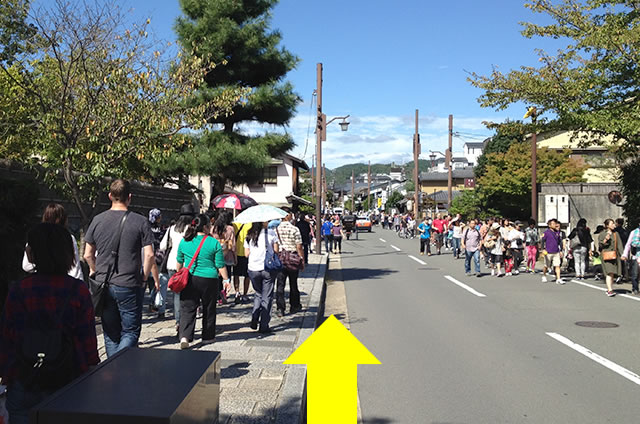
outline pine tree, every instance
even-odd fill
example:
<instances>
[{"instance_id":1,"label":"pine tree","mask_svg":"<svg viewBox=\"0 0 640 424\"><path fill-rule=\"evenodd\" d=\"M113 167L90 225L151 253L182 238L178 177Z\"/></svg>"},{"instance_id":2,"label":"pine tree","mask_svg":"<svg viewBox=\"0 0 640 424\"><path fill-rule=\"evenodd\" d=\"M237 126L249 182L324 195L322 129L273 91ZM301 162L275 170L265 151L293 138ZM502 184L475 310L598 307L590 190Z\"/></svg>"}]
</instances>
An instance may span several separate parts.
<instances>
[{"instance_id":1,"label":"pine tree","mask_svg":"<svg viewBox=\"0 0 640 424\"><path fill-rule=\"evenodd\" d=\"M206 131L194 137L193 143L182 155L172 158L173 164L187 172L212 176L215 194L222 193L227 182L238 184L256 182L271 158L292 148L294 144L289 135L270 132L255 137L241 133L240 123L252 122L277 126L286 126L292 118L300 99L289 82L283 81L286 74L296 66L300 59L279 45L282 39L280 32L269 28L271 11L278 0L180 0L183 16L178 18L175 28L180 41L191 54L204 58L218 65L207 74L204 85L194 97L197 102L215 95L223 88L234 87L250 89L245 102L233 108L233 113L210 121L218 130Z\"/></svg>"}]
</instances>

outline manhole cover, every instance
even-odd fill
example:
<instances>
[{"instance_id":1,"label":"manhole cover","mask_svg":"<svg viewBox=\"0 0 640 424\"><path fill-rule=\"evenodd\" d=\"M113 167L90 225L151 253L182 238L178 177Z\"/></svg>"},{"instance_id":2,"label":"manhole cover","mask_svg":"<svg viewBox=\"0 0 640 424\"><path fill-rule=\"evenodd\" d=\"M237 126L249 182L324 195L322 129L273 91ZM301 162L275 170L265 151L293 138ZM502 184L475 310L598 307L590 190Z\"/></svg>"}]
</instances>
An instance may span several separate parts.
<instances>
[{"instance_id":1,"label":"manhole cover","mask_svg":"<svg viewBox=\"0 0 640 424\"><path fill-rule=\"evenodd\" d=\"M592 328L614 328L619 327L619 325L615 323L608 322L594 321L580 321L575 323L578 326Z\"/></svg>"}]
</instances>

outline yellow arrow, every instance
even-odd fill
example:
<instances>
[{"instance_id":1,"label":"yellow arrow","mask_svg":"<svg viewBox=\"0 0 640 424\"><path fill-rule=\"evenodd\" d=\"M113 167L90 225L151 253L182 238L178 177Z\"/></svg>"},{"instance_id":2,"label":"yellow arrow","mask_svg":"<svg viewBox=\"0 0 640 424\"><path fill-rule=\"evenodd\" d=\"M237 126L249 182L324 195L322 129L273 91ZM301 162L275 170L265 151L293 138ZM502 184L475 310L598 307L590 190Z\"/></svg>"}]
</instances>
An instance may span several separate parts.
<instances>
[{"instance_id":1,"label":"yellow arrow","mask_svg":"<svg viewBox=\"0 0 640 424\"><path fill-rule=\"evenodd\" d=\"M283 364L307 364L307 424L355 424L357 420L357 364L380 364L379 360L366 349L332 314Z\"/></svg>"}]
</instances>

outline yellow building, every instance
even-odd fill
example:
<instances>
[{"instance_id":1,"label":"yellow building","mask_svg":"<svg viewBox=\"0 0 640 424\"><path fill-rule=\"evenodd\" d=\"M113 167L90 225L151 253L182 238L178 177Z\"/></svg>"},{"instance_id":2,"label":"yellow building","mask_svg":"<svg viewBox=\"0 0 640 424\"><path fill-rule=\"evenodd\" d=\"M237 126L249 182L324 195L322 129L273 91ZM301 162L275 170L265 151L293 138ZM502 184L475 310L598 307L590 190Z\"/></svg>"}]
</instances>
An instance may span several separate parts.
<instances>
[{"instance_id":1,"label":"yellow building","mask_svg":"<svg viewBox=\"0 0 640 424\"><path fill-rule=\"evenodd\" d=\"M429 195L441 190L448 191L448 172L422 172L420 175L420 183L421 191ZM459 169L453 169L452 174L452 190L457 191L468 189L473 189L475 186L473 168L469 167Z\"/></svg>"},{"instance_id":2,"label":"yellow building","mask_svg":"<svg viewBox=\"0 0 640 424\"><path fill-rule=\"evenodd\" d=\"M571 150L571 157L580 159L589 166L583 176L586 182L591 183L613 183L617 182L620 171L608 149L613 142L613 136L599 136L584 132L562 131L538 134L537 142L539 148L546 147L552 150L562 150L567 149ZM599 140L601 145L589 145L588 140Z\"/></svg>"}]
</instances>

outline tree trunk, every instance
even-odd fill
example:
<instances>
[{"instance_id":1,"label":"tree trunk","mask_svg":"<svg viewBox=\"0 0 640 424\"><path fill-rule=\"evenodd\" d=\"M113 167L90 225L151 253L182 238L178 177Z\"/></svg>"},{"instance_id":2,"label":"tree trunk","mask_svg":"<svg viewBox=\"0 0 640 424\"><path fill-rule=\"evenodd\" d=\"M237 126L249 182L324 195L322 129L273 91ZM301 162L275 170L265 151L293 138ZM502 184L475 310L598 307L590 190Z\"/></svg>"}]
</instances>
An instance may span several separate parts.
<instances>
[{"instance_id":1,"label":"tree trunk","mask_svg":"<svg viewBox=\"0 0 640 424\"><path fill-rule=\"evenodd\" d=\"M211 176L211 180L213 184L211 196L211 200L212 199L219 195L224 193L224 191L226 183L226 178L223 176Z\"/></svg>"}]
</instances>

